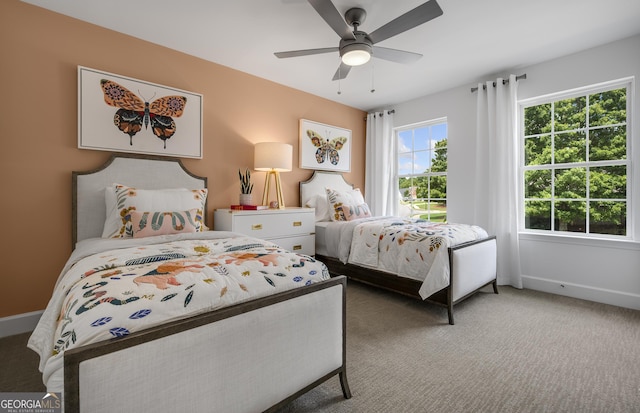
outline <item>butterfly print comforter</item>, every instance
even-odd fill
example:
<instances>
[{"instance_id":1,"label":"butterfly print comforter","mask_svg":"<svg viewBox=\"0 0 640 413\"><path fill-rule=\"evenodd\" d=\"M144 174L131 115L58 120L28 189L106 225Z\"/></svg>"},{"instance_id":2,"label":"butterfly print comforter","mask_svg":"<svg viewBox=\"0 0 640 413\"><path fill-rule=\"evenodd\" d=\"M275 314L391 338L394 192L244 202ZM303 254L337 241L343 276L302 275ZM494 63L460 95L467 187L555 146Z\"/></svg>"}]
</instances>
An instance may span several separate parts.
<instances>
[{"instance_id":1,"label":"butterfly print comforter","mask_svg":"<svg viewBox=\"0 0 640 413\"><path fill-rule=\"evenodd\" d=\"M63 351L91 343L123 336L160 324L317 282L330 277L326 266L310 257L286 251L269 242L249 237L217 238L213 234L201 233L206 235L186 234L182 237L170 236L143 238L144 242L135 246L135 240L124 240L127 247L114 249L90 248L96 252L80 258L74 256L59 280L48 308L30 340L29 346L41 354L41 366L45 379L57 369L61 369ZM113 241L103 245L114 246Z\"/></svg>"},{"instance_id":2,"label":"butterfly print comforter","mask_svg":"<svg viewBox=\"0 0 640 413\"><path fill-rule=\"evenodd\" d=\"M340 259L345 262L374 268L401 276L418 280L423 282L419 292L423 299L448 286L450 277L448 251L448 247L488 237L487 232L479 226L453 223L438 223L417 219L393 217L375 217L347 222L340 224Z\"/></svg>"}]
</instances>

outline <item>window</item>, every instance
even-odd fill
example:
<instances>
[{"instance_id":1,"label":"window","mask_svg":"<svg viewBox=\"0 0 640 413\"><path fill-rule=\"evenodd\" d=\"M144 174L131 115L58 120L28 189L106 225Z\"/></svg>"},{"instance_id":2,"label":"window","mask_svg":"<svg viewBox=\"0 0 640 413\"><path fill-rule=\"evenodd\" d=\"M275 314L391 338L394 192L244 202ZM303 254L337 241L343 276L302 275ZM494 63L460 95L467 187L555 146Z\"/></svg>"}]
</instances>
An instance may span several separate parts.
<instances>
[{"instance_id":1,"label":"window","mask_svg":"<svg viewBox=\"0 0 640 413\"><path fill-rule=\"evenodd\" d=\"M400 193L400 215L416 217L438 222L445 222L447 218L447 119L439 119L403 128L399 128L395 130L398 146L398 186Z\"/></svg>"},{"instance_id":2,"label":"window","mask_svg":"<svg viewBox=\"0 0 640 413\"><path fill-rule=\"evenodd\" d=\"M522 196L521 212L525 230L602 236L627 237L630 232L630 201L631 197L629 120L630 106L627 97L631 95L631 81L627 80L520 102L521 128L521 170Z\"/></svg>"}]
</instances>

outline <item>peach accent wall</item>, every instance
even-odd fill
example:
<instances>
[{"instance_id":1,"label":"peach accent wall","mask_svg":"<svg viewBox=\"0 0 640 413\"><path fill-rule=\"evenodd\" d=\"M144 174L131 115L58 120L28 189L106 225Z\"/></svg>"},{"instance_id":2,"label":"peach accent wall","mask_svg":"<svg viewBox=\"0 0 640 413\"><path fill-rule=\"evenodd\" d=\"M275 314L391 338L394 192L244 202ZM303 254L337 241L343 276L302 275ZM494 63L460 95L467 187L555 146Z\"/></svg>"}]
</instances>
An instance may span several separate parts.
<instances>
[{"instance_id":1,"label":"peach accent wall","mask_svg":"<svg viewBox=\"0 0 640 413\"><path fill-rule=\"evenodd\" d=\"M1 130L0 165L1 211L4 244L2 248L0 317L45 309L56 280L71 251L71 171L97 168L110 157L110 152L77 149L77 66L80 65L203 94L204 159L182 159L185 166L196 174L208 177L210 190L207 217L211 224L214 209L226 207L238 201L239 185L237 169L253 168L253 144L262 141L281 141L294 145L293 171L281 174L285 201L288 206L299 206L299 181L308 179L313 171L298 168L298 121L304 118L353 130L351 171L345 178L359 187L364 187L365 112L153 44L14 0L2 0L0 4L0 77L1 87L0 110ZM264 173L253 171L254 197L261 201Z\"/></svg>"}]
</instances>

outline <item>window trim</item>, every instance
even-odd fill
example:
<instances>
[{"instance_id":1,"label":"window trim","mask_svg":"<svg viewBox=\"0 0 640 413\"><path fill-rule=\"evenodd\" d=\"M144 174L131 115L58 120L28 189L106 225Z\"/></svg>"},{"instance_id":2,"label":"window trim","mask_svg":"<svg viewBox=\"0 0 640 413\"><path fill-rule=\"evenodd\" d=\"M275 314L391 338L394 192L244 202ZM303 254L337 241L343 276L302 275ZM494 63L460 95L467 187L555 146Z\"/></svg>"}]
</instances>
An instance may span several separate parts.
<instances>
[{"instance_id":1,"label":"window trim","mask_svg":"<svg viewBox=\"0 0 640 413\"><path fill-rule=\"evenodd\" d=\"M610 240L623 241L635 241L637 237L635 230L635 221L640 219L634 211L634 199L638 199L636 193L640 187L640 183L635 175L636 155L633 151L633 126L635 77L632 76L618 79L585 86L525 99L518 100L518 157L518 209L519 233L525 235L563 237L577 239ZM626 101L627 105L626 140L626 160L618 160L551 164L550 170L561 169L565 166L577 167L586 166L599 166L600 162L605 162L609 165L625 165L627 169L626 226L626 235L620 235L593 233L584 233L556 230L545 230L525 228L525 216L524 175L526 170L541 169L525 167L524 109L529 107L616 89L625 88L627 92Z\"/></svg>"}]
</instances>

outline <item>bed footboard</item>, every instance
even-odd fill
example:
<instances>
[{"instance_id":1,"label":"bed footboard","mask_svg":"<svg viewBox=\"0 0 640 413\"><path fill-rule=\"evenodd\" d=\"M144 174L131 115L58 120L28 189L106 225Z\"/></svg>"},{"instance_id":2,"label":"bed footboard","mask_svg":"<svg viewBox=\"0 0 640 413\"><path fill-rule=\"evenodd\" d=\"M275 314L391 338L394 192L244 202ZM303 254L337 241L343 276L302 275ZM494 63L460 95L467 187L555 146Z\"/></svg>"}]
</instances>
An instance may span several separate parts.
<instances>
[{"instance_id":1,"label":"bed footboard","mask_svg":"<svg viewBox=\"0 0 640 413\"><path fill-rule=\"evenodd\" d=\"M497 246L495 237L489 238L471 243L458 245L450 249L450 267L453 275L452 290L452 298L454 303L462 299L469 294L490 283L495 283L497 271Z\"/></svg>"},{"instance_id":2,"label":"bed footboard","mask_svg":"<svg viewBox=\"0 0 640 413\"><path fill-rule=\"evenodd\" d=\"M450 274L450 285L426 298L425 300L443 307L447 308L449 324L454 325L453 306L489 284L493 284L494 293L498 294L497 281L496 236L486 238L461 244L449 248ZM417 280L399 276L393 274L351 264L345 264L334 258L316 255L317 259L325 263L333 275L345 275L354 280L422 300L419 292L422 282Z\"/></svg>"},{"instance_id":3,"label":"bed footboard","mask_svg":"<svg viewBox=\"0 0 640 413\"><path fill-rule=\"evenodd\" d=\"M449 323L454 325L453 312L453 305L472 295L485 286L492 284L494 293L498 294L497 283L497 245L495 235L481 240L461 244L449 248L450 272L451 273L450 284L447 291L448 295L447 304Z\"/></svg>"},{"instance_id":4,"label":"bed footboard","mask_svg":"<svg viewBox=\"0 0 640 413\"><path fill-rule=\"evenodd\" d=\"M346 332L345 327L346 277L337 277L310 286L247 302L140 332L120 339L98 343L69 351L65 355L65 385L64 400L66 412L87 411L167 411L254 412L275 410L334 375L339 375L344 397L351 397L346 375Z\"/></svg>"}]
</instances>

